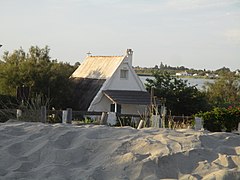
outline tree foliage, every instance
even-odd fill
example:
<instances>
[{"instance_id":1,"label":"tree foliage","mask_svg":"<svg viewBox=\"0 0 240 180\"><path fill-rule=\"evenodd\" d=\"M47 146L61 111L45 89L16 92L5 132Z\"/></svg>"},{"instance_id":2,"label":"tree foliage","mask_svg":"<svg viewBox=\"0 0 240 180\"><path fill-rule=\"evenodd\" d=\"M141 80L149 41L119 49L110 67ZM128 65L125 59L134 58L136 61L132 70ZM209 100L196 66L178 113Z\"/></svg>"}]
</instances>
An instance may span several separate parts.
<instances>
[{"instance_id":1,"label":"tree foliage","mask_svg":"<svg viewBox=\"0 0 240 180\"><path fill-rule=\"evenodd\" d=\"M234 130L237 130L238 127L238 123L240 123L240 107L236 107L222 108L217 107L210 111L203 113L196 114L198 115L196 116L202 117L204 121L204 128L208 129L207 130L215 132L216 131L225 131L230 132Z\"/></svg>"},{"instance_id":2,"label":"tree foliage","mask_svg":"<svg viewBox=\"0 0 240 180\"><path fill-rule=\"evenodd\" d=\"M208 106L208 104L206 100L205 94L199 91L196 87L197 86L190 86L188 85L186 80L179 79L175 77L170 76L169 72L163 71L157 71L153 72L154 79L147 79L146 87L149 92L152 86L154 89L154 95L158 97L158 98L162 98L166 99L166 103L167 109L171 111L173 115L191 115L196 113L202 110L203 111L207 110Z\"/></svg>"},{"instance_id":3,"label":"tree foliage","mask_svg":"<svg viewBox=\"0 0 240 180\"><path fill-rule=\"evenodd\" d=\"M218 74L222 76L223 74L223 77L226 73L227 74L231 72L229 68L223 67L221 68L216 70L215 72Z\"/></svg>"},{"instance_id":4,"label":"tree foliage","mask_svg":"<svg viewBox=\"0 0 240 180\"><path fill-rule=\"evenodd\" d=\"M220 107L239 106L240 104L240 83L239 78L234 75L234 73L228 72L227 72L218 79L213 83L207 83L204 88L208 98L208 101L215 107Z\"/></svg>"},{"instance_id":5,"label":"tree foliage","mask_svg":"<svg viewBox=\"0 0 240 180\"><path fill-rule=\"evenodd\" d=\"M37 46L31 46L27 54L23 49L15 50L13 53L5 52L1 61L0 62L0 94L7 95L16 96L16 88L21 86L30 87L32 97L38 95L50 98L52 106L59 108L64 108L70 101L68 98L69 93L71 93L71 82L69 81L69 77L72 73L74 71L75 67L67 63L57 62L57 60L51 60L49 54L50 50L48 46L41 48Z\"/></svg>"}]
</instances>

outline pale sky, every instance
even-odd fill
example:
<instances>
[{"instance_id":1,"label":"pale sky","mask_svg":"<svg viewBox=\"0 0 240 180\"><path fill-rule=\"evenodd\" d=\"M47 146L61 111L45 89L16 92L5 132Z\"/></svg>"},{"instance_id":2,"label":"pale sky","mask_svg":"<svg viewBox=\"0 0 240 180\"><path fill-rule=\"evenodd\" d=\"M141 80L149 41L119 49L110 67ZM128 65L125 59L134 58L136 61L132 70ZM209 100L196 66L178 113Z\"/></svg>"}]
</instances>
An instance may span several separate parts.
<instances>
[{"instance_id":1,"label":"pale sky","mask_svg":"<svg viewBox=\"0 0 240 180\"><path fill-rule=\"evenodd\" d=\"M31 45L42 47L47 45L51 48L50 56L55 59L73 64L77 61L81 63L89 51L94 55L123 55L128 48L133 49L134 53L133 66L152 67L161 63L159 62L173 66L184 66L189 68L214 70L224 67L228 67L232 70L240 69L240 0L0 0L0 13L1 17L0 28L0 44L4 44L0 50L0 56L2 57L4 51L12 51L21 47L27 52Z\"/></svg>"}]
</instances>

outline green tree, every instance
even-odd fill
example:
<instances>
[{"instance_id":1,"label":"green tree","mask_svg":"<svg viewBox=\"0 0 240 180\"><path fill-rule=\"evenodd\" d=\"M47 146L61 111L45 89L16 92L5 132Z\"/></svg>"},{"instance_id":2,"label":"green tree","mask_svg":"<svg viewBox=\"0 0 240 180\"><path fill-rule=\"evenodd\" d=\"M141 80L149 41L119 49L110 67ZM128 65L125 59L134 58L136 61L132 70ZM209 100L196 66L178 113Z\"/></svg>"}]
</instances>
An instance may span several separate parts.
<instances>
[{"instance_id":1,"label":"green tree","mask_svg":"<svg viewBox=\"0 0 240 180\"><path fill-rule=\"evenodd\" d=\"M160 70L164 70L165 67L164 66L162 62L161 61L159 68Z\"/></svg>"},{"instance_id":2,"label":"green tree","mask_svg":"<svg viewBox=\"0 0 240 180\"><path fill-rule=\"evenodd\" d=\"M53 63L50 70L51 74L50 81L49 79L48 93L51 100L52 98L52 102L51 103L57 108L61 108L74 107L74 104L72 104L73 100L72 102L73 85L72 82L69 78L75 69L75 66L73 66L69 65L71 64L59 62L61 63L54 62L56 63Z\"/></svg>"},{"instance_id":3,"label":"green tree","mask_svg":"<svg viewBox=\"0 0 240 180\"><path fill-rule=\"evenodd\" d=\"M222 107L235 106L239 106L240 104L240 79L233 74L235 73L229 72L225 73L218 79L216 79L214 83L206 83L204 89L207 95L208 99L209 102L215 107Z\"/></svg>"},{"instance_id":4,"label":"green tree","mask_svg":"<svg viewBox=\"0 0 240 180\"><path fill-rule=\"evenodd\" d=\"M167 72L157 71L153 73L154 79L147 79L146 87L149 92L152 86L154 89L154 95L158 97L159 98L164 98L166 99L166 103L167 109L171 111L173 115L191 115L196 113L200 111L204 111L208 109L208 104L206 100L205 94L199 91L196 87L197 86L190 86L188 85L186 80L179 79L175 77L169 76L171 75Z\"/></svg>"},{"instance_id":5,"label":"green tree","mask_svg":"<svg viewBox=\"0 0 240 180\"><path fill-rule=\"evenodd\" d=\"M28 53L25 53L23 49L13 51L13 53L5 52L3 58L0 63L0 94L7 95L16 96L16 91L17 87L24 86L30 87L31 91L31 96L35 97L37 95L41 95L50 98L52 106L59 108L65 108L69 103L69 93L71 93L71 83L69 77L72 73L74 71L75 67L67 63L57 62L57 60L51 60L49 54L50 50L48 46L41 48L37 46L31 46Z\"/></svg>"},{"instance_id":6,"label":"green tree","mask_svg":"<svg viewBox=\"0 0 240 180\"><path fill-rule=\"evenodd\" d=\"M224 75L223 76L226 74L227 74L231 72L229 68L224 67L222 68L218 69L214 72L217 74L222 75L220 76Z\"/></svg>"}]
</instances>

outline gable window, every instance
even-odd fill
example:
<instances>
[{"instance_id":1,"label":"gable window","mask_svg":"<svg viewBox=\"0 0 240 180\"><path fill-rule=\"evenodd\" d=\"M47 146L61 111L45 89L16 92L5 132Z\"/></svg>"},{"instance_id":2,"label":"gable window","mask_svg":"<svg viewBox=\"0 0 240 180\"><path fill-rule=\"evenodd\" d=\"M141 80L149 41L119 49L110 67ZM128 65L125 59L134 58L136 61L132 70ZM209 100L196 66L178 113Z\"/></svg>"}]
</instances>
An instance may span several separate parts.
<instances>
[{"instance_id":1,"label":"gable window","mask_svg":"<svg viewBox=\"0 0 240 180\"><path fill-rule=\"evenodd\" d=\"M121 69L120 72L120 78L123 79L128 79L128 70L124 69Z\"/></svg>"}]
</instances>

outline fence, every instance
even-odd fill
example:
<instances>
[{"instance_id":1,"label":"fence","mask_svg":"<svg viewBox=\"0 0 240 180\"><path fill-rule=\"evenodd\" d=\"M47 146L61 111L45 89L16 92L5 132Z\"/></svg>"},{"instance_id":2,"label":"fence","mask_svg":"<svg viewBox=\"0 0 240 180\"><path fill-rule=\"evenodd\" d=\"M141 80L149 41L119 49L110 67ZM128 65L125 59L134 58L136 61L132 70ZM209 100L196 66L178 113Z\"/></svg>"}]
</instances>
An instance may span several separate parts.
<instances>
[{"instance_id":1,"label":"fence","mask_svg":"<svg viewBox=\"0 0 240 180\"><path fill-rule=\"evenodd\" d=\"M62 122L67 123L71 123L72 119L73 121L88 120L93 119L96 121L100 122L100 124L107 124L106 119L107 121L107 116L108 116L106 112L100 112L78 111L72 111L71 107L66 110L48 110L47 111L46 106L41 106L41 109L32 110L26 109L21 110L19 109L4 109L0 110L0 114L4 114L6 116L4 117L15 118L20 119L26 121L46 122L53 123L58 123ZM115 116L116 114L117 123L122 126L130 126L128 125L135 127L139 124L140 120L144 118L145 124L147 126L151 126L151 119L149 115L144 117L139 116L141 115L131 114L122 114L116 113ZM177 118L177 122L181 117L173 116L173 120Z\"/></svg>"},{"instance_id":2,"label":"fence","mask_svg":"<svg viewBox=\"0 0 240 180\"><path fill-rule=\"evenodd\" d=\"M41 106L41 108L39 109L0 109L0 122L4 122L10 119L16 119L26 121L49 123L62 123L60 122L67 123L71 123L72 120L75 121L83 120L92 118L97 119L101 119L102 113L103 112L98 112L78 111L72 111L71 107L65 110L47 110L46 106Z\"/></svg>"},{"instance_id":3,"label":"fence","mask_svg":"<svg viewBox=\"0 0 240 180\"><path fill-rule=\"evenodd\" d=\"M3 122L9 119L13 119L17 117L17 119L27 121L31 121L47 123L65 123L80 122L81 124L90 123L96 122L96 124L108 124L108 113L104 112L75 111L70 108L66 110L47 110L45 106L42 106L41 109L36 110L32 110L6 109L0 109L0 122ZM198 130L202 129L202 120L198 118L193 119L193 117L189 116L167 116L163 118L159 116L155 117L150 117L149 115L144 117L145 119L139 115L129 114L119 114L115 114L116 120L116 125L121 126L131 126L137 128L140 124L142 128L143 127L148 127L165 128L165 127L174 129L177 128L186 128L193 127L193 121L195 124L195 129Z\"/></svg>"},{"instance_id":4,"label":"fence","mask_svg":"<svg viewBox=\"0 0 240 180\"><path fill-rule=\"evenodd\" d=\"M40 122L57 123L71 123L71 121L86 121L87 124L90 120L99 122L99 124L107 124L107 112L101 112L79 111L72 111L71 107L66 110L47 110L45 106L43 106L39 109L7 109L0 109L0 119L2 119L2 122L6 121L6 120L18 118L16 119L26 121ZM130 125L131 122L137 124L136 123L140 121L140 117L139 115L127 114L116 114L118 121L119 124L123 126ZM131 121L130 123L129 120Z\"/></svg>"}]
</instances>

